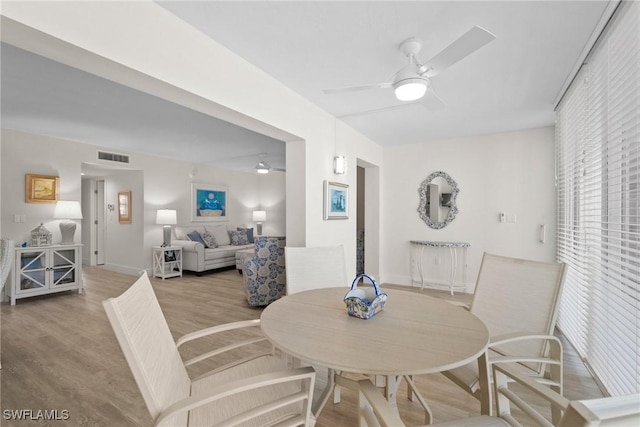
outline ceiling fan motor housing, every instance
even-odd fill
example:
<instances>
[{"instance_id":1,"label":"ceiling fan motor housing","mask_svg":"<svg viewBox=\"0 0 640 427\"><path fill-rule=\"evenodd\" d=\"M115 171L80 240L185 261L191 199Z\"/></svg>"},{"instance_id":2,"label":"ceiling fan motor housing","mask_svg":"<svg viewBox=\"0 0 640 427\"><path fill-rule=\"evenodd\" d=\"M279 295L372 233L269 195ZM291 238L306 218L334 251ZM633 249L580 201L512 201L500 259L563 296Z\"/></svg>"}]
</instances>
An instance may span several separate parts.
<instances>
[{"instance_id":1,"label":"ceiling fan motor housing","mask_svg":"<svg viewBox=\"0 0 640 427\"><path fill-rule=\"evenodd\" d=\"M400 44L399 49L404 55L411 57L416 55L421 50L422 44L421 40L415 37L413 37L405 40Z\"/></svg>"}]
</instances>

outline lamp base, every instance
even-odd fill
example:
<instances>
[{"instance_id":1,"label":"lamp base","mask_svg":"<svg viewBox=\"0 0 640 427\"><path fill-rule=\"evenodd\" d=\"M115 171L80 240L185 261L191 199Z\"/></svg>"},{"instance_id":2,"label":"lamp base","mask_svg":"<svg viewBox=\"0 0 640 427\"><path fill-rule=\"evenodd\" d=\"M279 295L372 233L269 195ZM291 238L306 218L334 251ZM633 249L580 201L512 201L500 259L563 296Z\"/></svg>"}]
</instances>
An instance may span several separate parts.
<instances>
[{"instance_id":1,"label":"lamp base","mask_svg":"<svg viewBox=\"0 0 640 427\"><path fill-rule=\"evenodd\" d=\"M66 221L68 222L60 222L59 226L60 228L62 239L60 244L65 245L69 245L74 244L74 236L76 228L76 222Z\"/></svg>"},{"instance_id":2,"label":"lamp base","mask_svg":"<svg viewBox=\"0 0 640 427\"><path fill-rule=\"evenodd\" d=\"M259 221L256 225L257 236L258 235L262 235L262 223L260 222Z\"/></svg>"},{"instance_id":3,"label":"lamp base","mask_svg":"<svg viewBox=\"0 0 640 427\"><path fill-rule=\"evenodd\" d=\"M164 225L163 228L163 246L171 246L171 225Z\"/></svg>"}]
</instances>

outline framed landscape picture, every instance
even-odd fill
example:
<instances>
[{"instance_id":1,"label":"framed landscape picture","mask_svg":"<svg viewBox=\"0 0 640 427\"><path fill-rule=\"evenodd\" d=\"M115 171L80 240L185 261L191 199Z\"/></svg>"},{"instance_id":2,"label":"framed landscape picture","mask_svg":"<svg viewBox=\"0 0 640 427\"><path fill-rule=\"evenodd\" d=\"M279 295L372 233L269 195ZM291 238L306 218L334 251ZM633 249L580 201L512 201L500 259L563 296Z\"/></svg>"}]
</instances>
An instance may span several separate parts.
<instances>
[{"instance_id":1,"label":"framed landscape picture","mask_svg":"<svg viewBox=\"0 0 640 427\"><path fill-rule=\"evenodd\" d=\"M118 220L120 224L132 224L131 195L131 189L130 190L118 192Z\"/></svg>"},{"instance_id":2,"label":"framed landscape picture","mask_svg":"<svg viewBox=\"0 0 640 427\"><path fill-rule=\"evenodd\" d=\"M324 220L337 219L348 219L348 208L349 196L348 192L349 186L345 184L338 183L325 180L324 183Z\"/></svg>"},{"instance_id":3,"label":"framed landscape picture","mask_svg":"<svg viewBox=\"0 0 640 427\"><path fill-rule=\"evenodd\" d=\"M54 203L58 201L59 191L59 176L50 176L30 174L26 174L25 187L25 203Z\"/></svg>"},{"instance_id":4,"label":"framed landscape picture","mask_svg":"<svg viewBox=\"0 0 640 427\"><path fill-rule=\"evenodd\" d=\"M192 221L228 221L228 211L227 207L228 199L228 191L227 187L204 184L191 183L191 217Z\"/></svg>"}]
</instances>

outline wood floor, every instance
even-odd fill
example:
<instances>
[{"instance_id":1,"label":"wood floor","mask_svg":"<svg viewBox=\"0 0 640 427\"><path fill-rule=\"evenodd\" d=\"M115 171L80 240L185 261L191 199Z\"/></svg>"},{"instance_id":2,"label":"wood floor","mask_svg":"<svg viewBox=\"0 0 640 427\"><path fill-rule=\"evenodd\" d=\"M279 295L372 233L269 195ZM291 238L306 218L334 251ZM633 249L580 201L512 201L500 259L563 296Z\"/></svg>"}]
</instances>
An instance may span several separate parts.
<instances>
[{"instance_id":1,"label":"wood floor","mask_svg":"<svg viewBox=\"0 0 640 427\"><path fill-rule=\"evenodd\" d=\"M1 309L1 383L0 422L2 426L151 426L152 421L104 313L101 301L125 291L136 278L95 267L84 268L85 293L70 292L19 300L15 307L3 302ZM173 335L177 337L208 326L239 320L258 318L262 309L248 307L241 286L241 277L234 269L198 276L187 273L184 277L165 280L152 279L157 296ZM418 386L432 406L436 422L471 416L479 414L479 403L438 373L417 378ZM565 344L565 394L569 399L600 397L600 392L569 345ZM356 405L354 393L343 391L341 404L328 403L317 422L317 427L356 426ZM399 408L407 426L423 423L423 415L417 403L407 401L404 384L398 395ZM34 416L40 411L56 411L60 418L69 418L61 421L20 421L8 419L8 410L31 410ZM457 300L469 299L464 296L455 296Z\"/></svg>"}]
</instances>

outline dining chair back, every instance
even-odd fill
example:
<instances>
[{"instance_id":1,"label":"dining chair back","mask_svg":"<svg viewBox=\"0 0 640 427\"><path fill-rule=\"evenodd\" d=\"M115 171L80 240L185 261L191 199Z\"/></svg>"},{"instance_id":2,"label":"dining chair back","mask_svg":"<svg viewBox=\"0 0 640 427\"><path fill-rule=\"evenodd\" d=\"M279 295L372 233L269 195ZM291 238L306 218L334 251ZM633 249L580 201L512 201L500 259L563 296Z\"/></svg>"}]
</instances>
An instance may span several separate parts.
<instances>
[{"instance_id":1,"label":"dining chair back","mask_svg":"<svg viewBox=\"0 0 640 427\"><path fill-rule=\"evenodd\" d=\"M6 238L1 238L0 241L0 292L1 292L8 277L12 267L14 252L14 240Z\"/></svg>"},{"instance_id":2,"label":"dining chair back","mask_svg":"<svg viewBox=\"0 0 640 427\"><path fill-rule=\"evenodd\" d=\"M343 246L312 247L285 247L286 279L287 295L308 290L319 288L349 286L346 273L346 266Z\"/></svg>"},{"instance_id":3,"label":"dining chair back","mask_svg":"<svg viewBox=\"0 0 640 427\"><path fill-rule=\"evenodd\" d=\"M271 346L255 355L239 358L236 352L243 348L252 348L267 340L259 329L259 318L219 325L190 333L174 341L148 277L145 271L129 289L119 296L103 301L105 311L142 395L156 426L220 425L249 426L275 425L279 422L289 423L281 425L309 426L314 424L310 413L316 374L312 368L289 369L286 362L273 354ZM217 334L232 334L234 342L229 342L229 335L224 336L215 348L184 362L178 348L188 342ZM189 377L186 367L219 356L223 360L216 368L193 379ZM229 363L229 354L235 358Z\"/></svg>"},{"instance_id":4,"label":"dining chair back","mask_svg":"<svg viewBox=\"0 0 640 427\"><path fill-rule=\"evenodd\" d=\"M496 356L509 356L531 370L533 375L546 376L551 386L558 392L562 392L562 352L560 342L553 336L566 270L565 263L532 261L484 253L472 302L469 310L483 321L489 330L491 341L488 356L488 364L492 363ZM482 401L484 414L492 412L491 394L488 390L483 396L480 386L478 367L476 362L442 373L461 387Z\"/></svg>"},{"instance_id":5,"label":"dining chair back","mask_svg":"<svg viewBox=\"0 0 640 427\"><path fill-rule=\"evenodd\" d=\"M558 313L559 303L564 281L566 267L564 263L532 261L487 254L483 258L470 311L481 319L487 327L492 338L514 334L539 335L553 335ZM544 341L511 343L500 347L507 354L542 355L546 350Z\"/></svg>"},{"instance_id":6,"label":"dining chair back","mask_svg":"<svg viewBox=\"0 0 640 427\"><path fill-rule=\"evenodd\" d=\"M106 300L103 304L112 327L150 413L154 420L165 409L174 403L190 395L191 382L146 273L143 273L130 288L118 297ZM187 425L187 413L183 413L172 420L177 425Z\"/></svg>"},{"instance_id":7,"label":"dining chair back","mask_svg":"<svg viewBox=\"0 0 640 427\"><path fill-rule=\"evenodd\" d=\"M286 279L286 291L287 295L320 288L349 286L346 273L346 266L343 245L338 246L306 247L285 247ZM326 404L332 392L334 403L340 403L340 388L334 384L336 373L331 369L326 369L326 376L324 367L314 366L320 380L317 383L318 391L313 406L314 414L319 414ZM329 386L325 385L322 379L326 377ZM294 363L306 363L303 361L297 361Z\"/></svg>"},{"instance_id":8,"label":"dining chair back","mask_svg":"<svg viewBox=\"0 0 640 427\"><path fill-rule=\"evenodd\" d=\"M14 255L14 240L6 238L1 238L0 241L0 293L2 292L3 288L12 268L13 261ZM1 369L1 362L0 367Z\"/></svg>"}]
</instances>

